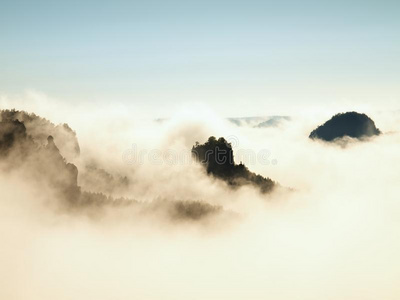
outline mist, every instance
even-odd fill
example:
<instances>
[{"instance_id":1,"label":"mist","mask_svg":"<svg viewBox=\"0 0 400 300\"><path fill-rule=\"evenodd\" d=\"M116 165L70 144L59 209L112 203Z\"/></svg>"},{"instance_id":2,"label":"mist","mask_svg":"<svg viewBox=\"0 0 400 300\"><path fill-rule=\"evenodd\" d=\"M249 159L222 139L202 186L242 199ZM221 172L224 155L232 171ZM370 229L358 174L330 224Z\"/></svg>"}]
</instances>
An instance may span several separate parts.
<instances>
[{"instance_id":1,"label":"mist","mask_svg":"<svg viewBox=\"0 0 400 300\"><path fill-rule=\"evenodd\" d=\"M364 109L383 133L367 140L347 139L345 144L314 141L307 138L310 132L338 111L321 108L320 113L288 112L282 111L282 115L291 117L273 126L259 128L251 124L235 124L209 107L188 105L159 121L153 113L116 106L93 107L88 105L72 106L62 103L62 112L52 109L60 104L56 101L35 95L36 101L2 96L2 109L14 108L36 114L56 124L67 123L76 134L80 149L79 156L68 155L72 147L58 145L63 156L79 170L77 181L82 191L101 193L114 199L122 197L128 202L117 205L76 205L71 209L58 194L54 186L38 182L32 174L32 163L18 168L1 168L0 229L1 233L0 268L0 299L278 299L399 299L400 252L400 175L397 167L400 163L400 114L398 110ZM251 171L279 182L279 187L269 194L263 194L251 185L233 189L223 181L208 175L202 166L191 159L190 151L195 142L204 143L210 136L225 137L232 145L236 161L242 161ZM205 217L184 218L171 209L171 203L186 203L187 200L207 205ZM67 138L60 134L59 141ZM265 112L266 116L276 114Z\"/></svg>"}]
</instances>

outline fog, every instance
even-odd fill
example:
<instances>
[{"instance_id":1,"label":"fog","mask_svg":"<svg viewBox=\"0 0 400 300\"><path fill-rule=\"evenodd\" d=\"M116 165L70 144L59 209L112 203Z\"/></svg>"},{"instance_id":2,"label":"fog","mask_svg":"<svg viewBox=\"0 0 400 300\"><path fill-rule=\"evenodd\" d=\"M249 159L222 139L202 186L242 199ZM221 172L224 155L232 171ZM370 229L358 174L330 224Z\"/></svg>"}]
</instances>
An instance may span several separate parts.
<instances>
[{"instance_id":1,"label":"fog","mask_svg":"<svg viewBox=\"0 0 400 300\"><path fill-rule=\"evenodd\" d=\"M80 148L80 157L70 158L79 170L78 183L84 191L104 193L111 197L125 197L145 204L146 210L133 205L95 207L76 207L72 210L66 209L52 187L37 183L30 173L31 166L1 170L0 228L1 234L0 263L0 299L303 299L399 299L400 257L400 174L397 169L400 164L400 111L373 108L362 110L374 120L382 135L363 141L348 139L339 143L329 143L309 140L308 136L311 131L340 110L325 109L282 113L291 117L275 126L260 128L244 124L239 127L207 106L189 106L178 109L169 116L157 116L132 107L110 106L70 105L36 95L35 101L3 96L1 100L2 109L14 108L32 112L55 123L67 123L76 133ZM255 187L247 186L232 190L222 181L207 175L201 165L192 160L190 150L196 141L204 143L210 135L227 138L232 144L235 160L244 162L250 170L278 182L280 187L268 194L261 194ZM206 203L222 209L216 213L199 219L182 219L169 212L167 202L188 200ZM88 164L106 170L115 180L111 189L85 171ZM127 178L129 184L121 185L118 178ZM134 153L146 153L140 161ZM156 121L157 117L166 117L161 121ZM262 112L266 116L276 113Z\"/></svg>"}]
</instances>

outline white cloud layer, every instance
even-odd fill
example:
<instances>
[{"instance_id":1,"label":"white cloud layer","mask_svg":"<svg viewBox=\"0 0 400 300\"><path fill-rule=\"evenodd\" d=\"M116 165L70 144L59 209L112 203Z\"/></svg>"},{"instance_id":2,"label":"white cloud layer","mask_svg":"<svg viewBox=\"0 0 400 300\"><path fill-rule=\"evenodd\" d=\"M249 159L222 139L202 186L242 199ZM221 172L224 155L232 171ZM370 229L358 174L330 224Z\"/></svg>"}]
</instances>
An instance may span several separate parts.
<instances>
[{"instance_id":1,"label":"white cloud layer","mask_svg":"<svg viewBox=\"0 0 400 300\"><path fill-rule=\"evenodd\" d=\"M102 219L92 219L86 216L58 212L49 202L53 195L40 189L18 172L0 174L0 233L1 239L0 260L0 299L7 299L197 299L308 299L360 300L375 299L399 300L400 254L400 174L397 169L400 164L400 113L395 111L367 111L384 134L365 142L352 141L345 147L308 140L309 132L330 117L329 112L322 115L292 115L292 120L276 127L266 128L238 127L203 107L185 108L164 122L155 122L146 116L117 107L112 108L74 107L63 104L60 110L49 109L58 105L48 99L43 102L15 101L17 108L36 113L55 122L67 122L77 133L81 148L81 158L75 162L81 171L85 163L92 160L110 172L127 175L132 183L127 191L117 194L143 201L151 201L158 198L177 200L198 200L221 206L232 214L225 218L212 220L208 223L189 224L161 221L156 214L139 220L138 213L131 210L111 209ZM141 150L189 151L195 141L204 142L210 135L236 137L235 153L243 148L257 152L267 148L276 164L247 164L250 170L268 177L293 190L264 195L249 187L233 191L205 174L201 167L195 164L155 164L148 160L141 164L125 164L122 154L134 144ZM12 105L13 101L3 96L3 107Z\"/></svg>"}]
</instances>

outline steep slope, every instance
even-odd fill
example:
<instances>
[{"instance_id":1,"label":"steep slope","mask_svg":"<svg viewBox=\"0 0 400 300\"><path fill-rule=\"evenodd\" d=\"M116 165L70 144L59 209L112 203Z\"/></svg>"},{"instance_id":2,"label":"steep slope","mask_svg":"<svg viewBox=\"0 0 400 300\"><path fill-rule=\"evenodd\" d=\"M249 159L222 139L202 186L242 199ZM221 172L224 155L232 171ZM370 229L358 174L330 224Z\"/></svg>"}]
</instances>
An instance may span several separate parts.
<instances>
[{"instance_id":1,"label":"steep slope","mask_svg":"<svg viewBox=\"0 0 400 300\"><path fill-rule=\"evenodd\" d=\"M12 110L0 110L0 121L18 121L24 124L27 134L37 143L41 145L45 145L50 134L53 138L62 156L66 158L68 161L72 161L78 157L80 153L80 149L76 134L66 123L62 124L56 125L48 120L38 116L33 113L28 113L24 111Z\"/></svg>"}]
</instances>

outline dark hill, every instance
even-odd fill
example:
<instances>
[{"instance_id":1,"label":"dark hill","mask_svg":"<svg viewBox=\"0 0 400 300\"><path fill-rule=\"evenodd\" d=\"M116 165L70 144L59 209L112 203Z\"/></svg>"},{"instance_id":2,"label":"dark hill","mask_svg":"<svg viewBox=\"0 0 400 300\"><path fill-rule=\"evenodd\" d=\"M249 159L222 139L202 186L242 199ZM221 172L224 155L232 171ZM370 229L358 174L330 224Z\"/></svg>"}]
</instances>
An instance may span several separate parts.
<instances>
[{"instance_id":1,"label":"dark hill","mask_svg":"<svg viewBox=\"0 0 400 300\"><path fill-rule=\"evenodd\" d=\"M272 191L276 184L270 179L254 173L248 170L248 168L243 164L235 165L231 144L221 137L217 141L216 137L211 136L206 143L202 144L197 143L192 149L192 154L199 162L203 164L206 169L207 173L223 180L233 187L238 187L251 184L259 188L263 194Z\"/></svg>"},{"instance_id":2,"label":"dark hill","mask_svg":"<svg viewBox=\"0 0 400 300\"><path fill-rule=\"evenodd\" d=\"M347 136L354 138L358 138L369 137L381 134L380 130L376 128L374 121L365 114L361 114L356 112L348 112L346 113L340 113L334 116L329 120L322 125L317 128L310 133L309 138L314 139L321 139L325 141L330 141Z\"/></svg>"}]
</instances>

